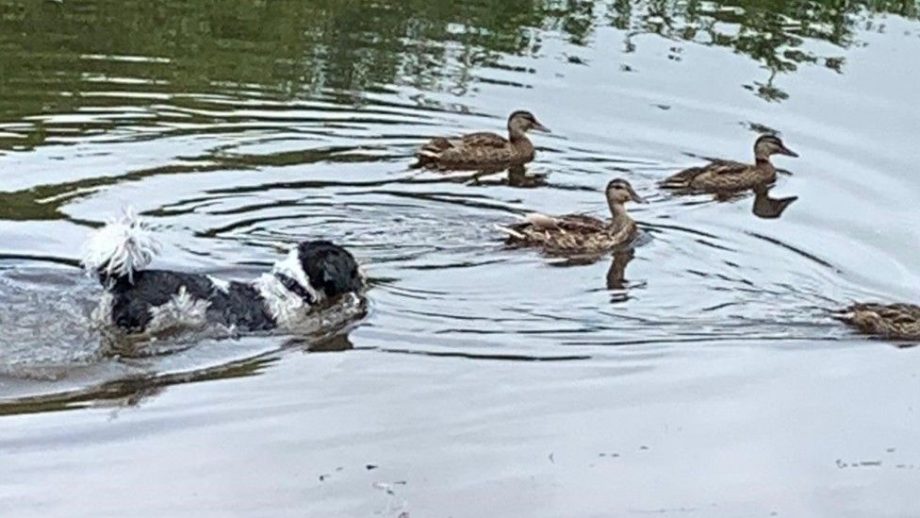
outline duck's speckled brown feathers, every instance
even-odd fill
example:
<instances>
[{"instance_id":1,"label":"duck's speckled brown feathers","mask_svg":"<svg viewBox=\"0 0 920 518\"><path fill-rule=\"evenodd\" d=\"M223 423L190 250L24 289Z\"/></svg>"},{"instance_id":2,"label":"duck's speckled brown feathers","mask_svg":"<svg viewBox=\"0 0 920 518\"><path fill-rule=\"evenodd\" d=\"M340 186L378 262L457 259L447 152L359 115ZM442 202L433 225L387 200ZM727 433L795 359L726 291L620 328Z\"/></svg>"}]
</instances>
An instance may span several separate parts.
<instances>
[{"instance_id":1,"label":"duck's speckled brown feathers","mask_svg":"<svg viewBox=\"0 0 920 518\"><path fill-rule=\"evenodd\" d=\"M519 165L532 161L534 157L534 148L530 140L525 137L513 142L495 133L479 132L452 139L439 137L431 140L420 149L418 157L422 164L432 168L457 170Z\"/></svg>"},{"instance_id":2,"label":"duck's speckled brown feathers","mask_svg":"<svg viewBox=\"0 0 920 518\"><path fill-rule=\"evenodd\" d=\"M500 229L508 235L506 242L512 246L541 248L546 253L554 255L600 255L620 245L630 242L637 234L637 226L625 209L625 204L630 201L645 202L624 179L614 179L609 182L605 190L605 194L611 214L611 219L605 221L585 214L571 214L563 216L550 216L536 213L528 215L523 222Z\"/></svg>"},{"instance_id":3,"label":"duck's speckled brown feathers","mask_svg":"<svg viewBox=\"0 0 920 518\"><path fill-rule=\"evenodd\" d=\"M837 317L863 332L885 338L899 340L920 340L920 306L902 303L889 304L869 303L858 303L850 306Z\"/></svg>"},{"instance_id":4,"label":"duck's speckled brown feathers","mask_svg":"<svg viewBox=\"0 0 920 518\"><path fill-rule=\"evenodd\" d=\"M660 183L662 188L694 192L707 192L720 193L746 190L775 181L776 171L770 160L770 155L779 154L795 157L799 156L786 147L780 138L774 135L762 135L754 143L755 164L747 164L734 161L716 160L702 167L689 168L671 176Z\"/></svg>"},{"instance_id":5,"label":"duck's speckled brown feathers","mask_svg":"<svg viewBox=\"0 0 920 518\"><path fill-rule=\"evenodd\" d=\"M768 162L759 162L753 165L733 161L717 160L705 166L686 169L670 177L660 184L665 188L708 192L745 190L774 181L776 177L775 168Z\"/></svg>"},{"instance_id":6,"label":"duck's speckled brown feathers","mask_svg":"<svg viewBox=\"0 0 920 518\"><path fill-rule=\"evenodd\" d=\"M506 241L508 245L523 247L537 247L550 254L601 254L632 240L637 232L637 224L629 217L619 221L610 220L606 221L583 214L574 214L556 217L540 214L531 214L523 222L510 226L505 229L508 236Z\"/></svg>"},{"instance_id":7,"label":"duck's speckled brown feathers","mask_svg":"<svg viewBox=\"0 0 920 518\"><path fill-rule=\"evenodd\" d=\"M418 162L416 166L439 170L468 170L501 169L524 164L533 160L535 155L534 146L525 134L532 130L549 132L531 113L526 111L515 111L508 117L508 138L489 132L477 132L454 138L437 137L424 144L417 152Z\"/></svg>"}]
</instances>

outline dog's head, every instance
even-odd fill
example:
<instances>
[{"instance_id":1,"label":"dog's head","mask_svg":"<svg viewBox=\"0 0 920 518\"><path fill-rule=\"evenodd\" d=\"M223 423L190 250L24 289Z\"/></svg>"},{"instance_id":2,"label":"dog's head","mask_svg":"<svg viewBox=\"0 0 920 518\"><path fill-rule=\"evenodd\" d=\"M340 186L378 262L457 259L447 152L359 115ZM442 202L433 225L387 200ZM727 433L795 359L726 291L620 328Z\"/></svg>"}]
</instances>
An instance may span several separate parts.
<instances>
[{"instance_id":1,"label":"dog's head","mask_svg":"<svg viewBox=\"0 0 920 518\"><path fill-rule=\"evenodd\" d=\"M287 290L294 293L309 304L313 305L327 299L333 299L343 294L360 291L364 286L364 279L357 262L346 249L327 241L304 241L292 250L286 258L275 265L274 274Z\"/></svg>"},{"instance_id":2,"label":"dog's head","mask_svg":"<svg viewBox=\"0 0 920 518\"><path fill-rule=\"evenodd\" d=\"M322 293L329 299L346 293L360 291L364 286L364 279L357 262L350 252L339 246L327 241L307 241L299 244L297 248L298 260L310 283L315 290Z\"/></svg>"}]
</instances>

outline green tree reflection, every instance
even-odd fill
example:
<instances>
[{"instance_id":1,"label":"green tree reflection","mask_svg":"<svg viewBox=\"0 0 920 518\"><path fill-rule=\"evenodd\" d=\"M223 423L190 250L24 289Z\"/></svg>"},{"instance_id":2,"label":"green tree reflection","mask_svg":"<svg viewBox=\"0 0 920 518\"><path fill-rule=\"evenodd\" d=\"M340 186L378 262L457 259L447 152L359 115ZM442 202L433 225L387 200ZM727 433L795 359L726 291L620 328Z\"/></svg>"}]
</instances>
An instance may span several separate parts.
<instances>
[{"instance_id":1,"label":"green tree reflection","mask_svg":"<svg viewBox=\"0 0 920 518\"><path fill-rule=\"evenodd\" d=\"M608 15L611 25L627 32L626 52L635 51L635 35L654 34L677 41L730 48L759 62L770 72L765 82L756 81L744 86L766 100L779 101L789 96L774 83L779 75L796 71L803 64L819 64L841 73L845 62L842 54L825 55L802 48L806 39L821 40L843 49L858 43L856 35L859 30L882 30L883 23L875 20L877 14L894 14L915 19L920 13L920 3L915 0L872 0L850 1L828 0L738 0L733 1L669 0L647 0L643 1L615 0L609 4Z\"/></svg>"},{"instance_id":2,"label":"green tree reflection","mask_svg":"<svg viewBox=\"0 0 920 518\"><path fill-rule=\"evenodd\" d=\"M32 0L0 0L0 120L9 120L25 114L62 111L81 105L81 96L104 87L106 80L122 80L123 89L165 92L213 92L215 87L282 98L327 94L360 103L360 93L401 86L463 94L473 88L476 67L502 67L505 55L533 55L541 51L541 30L559 31L574 45L588 45L599 24L608 24L627 32L625 52L635 51L637 34L654 34L677 42L727 47L762 64L770 72L767 80L746 85L767 100L781 100L787 95L775 84L778 77L806 64L822 65L841 73L846 68L842 50L856 44L859 30L881 30L883 13L917 18L920 5L916 0L491 0L454 1L450 0L217 0L194 2L179 0L88 0L55 2ZM825 41L841 49L825 55L802 44L809 39Z\"/></svg>"}]
</instances>

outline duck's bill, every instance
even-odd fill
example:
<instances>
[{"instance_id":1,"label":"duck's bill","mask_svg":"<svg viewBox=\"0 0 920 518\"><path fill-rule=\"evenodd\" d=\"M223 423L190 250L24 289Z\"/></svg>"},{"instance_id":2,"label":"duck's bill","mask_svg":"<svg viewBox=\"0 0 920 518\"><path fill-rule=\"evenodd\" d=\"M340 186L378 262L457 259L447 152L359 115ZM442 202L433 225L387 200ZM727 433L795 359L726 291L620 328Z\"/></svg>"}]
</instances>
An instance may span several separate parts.
<instances>
[{"instance_id":1,"label":"duck's bill","mask_svg":"<svg viewBox=\"0 0 920 518\"><path fill-rule=\"evenodd\" d=\"M538 131L546 133L551 133L551 130L540 123L535 121L534 122L532 129Z\"/></svg>"},{"instance_id":2,"label":"duck's bill","mask_svg":"<svg viewBox=\"0 0 920 518\"><path fill-rule=\"evenodd\" d=\"M786 155L792 157L799 157L799 155L795 152L785 147L784 147L779 150L780 154Z\"/></svg>"},{"instance_id":3,"label":"duck's bill","mask_svg":"<svg viewBox=\"0 0 920 518\"><path fill-rule=\"evenodd\" d=\"M630 192L631 200L637 203L643 204L648 203L646 199L640 196L634 191L630 189Z\"/></svg>"}]
</instances>

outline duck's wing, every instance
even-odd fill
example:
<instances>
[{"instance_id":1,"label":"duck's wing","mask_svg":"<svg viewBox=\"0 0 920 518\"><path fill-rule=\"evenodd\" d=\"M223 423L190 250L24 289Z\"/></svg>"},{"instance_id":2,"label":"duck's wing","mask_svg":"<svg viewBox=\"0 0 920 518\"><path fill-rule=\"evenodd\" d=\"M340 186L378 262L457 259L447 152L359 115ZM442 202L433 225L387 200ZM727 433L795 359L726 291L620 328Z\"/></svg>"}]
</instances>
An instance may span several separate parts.
<instances>
[{"instance_id":1,"label":"duck's wing","mask_svg":"<svg viewBox=\"0 0 920 518\"><path fill-rule=\"evenodd\" d=\"M742 173L751 168L751 165L735 161L722 160L718 160L710 163L704 168L705 172L715 175L732 175Z\"/></svg>"},{"instance_id":2,"label":"duck's wing","mask_svg":"<svg viewBox=\"0 0 920 518\"><path fill-rule=\"evenodd\" d=\"M574 254L582 254L601 255L636 230L634 224L618 229L611 227L609 222L584 214L572 214L561 216L552 216L536 213L525 216L523 222L499 229L508 236L506 241L510 246L541 247L545 253L555 256L570 256Z\"/></svg>"},{"instance_id":3,"label":"duck's wing","mask_svg":"<svg viewBox=\"0 0 920 518\"><path fill-rule=\"evenodd\" d=\"M436 137L432 139L422 146L419 150L420 155L428 153L439 154L451 149L466 148L500 148L508 145L508 140L501 136L490 132L477 132L454 138Z\"/></svg>"},{"instance_id":4,"label":"duck's wing","mask_svg":"<svg viewBox=\"0 0 920 518\"><path fill-rule=\"evenodd\" d=\"M888 321L898 323L905 323L913 321L920 322L920 306L904 303L885 304L875 303L856 303L847 308L847 312L853 314L871 312Z\"/></svg>"},{"instance_id":5,"label":"duck's wing","mask_svg":"<svg viewBox=\"0 0 920 518\"><path fill-rule=\"evenodd\" d=\"M920 339L920 306L900 303L894 304L858 303L850 306L835 317L857 328L861 331L867 333L895 339Z\"/></svg>"},{"instance_id":6,"label":"duck's wing","mask_svg":"<svg viewBox=\"0 0 920 518\"><path fill-rule=\"evenodd\" d=\"M523 217L523 221L502 228L511 238L526 239L532 239L538 235L544 236L570 234L583 234L601 231L605 229L607 224L605 221L583 214L574 214L559 216L555 216L539 213L529 213Z\"/></svg>"},{"instance_id":7,"label":"duck's wing","mask_svg":"<svg viewBox=\"0 0 920 518\"><path fill-rule=\"evenodd\" d=\"M432 139L420 148L417 155L421 163L431 163L449 166L454 165L473 164L490 161L489 159L508 152L510 148L508 140L499 135L487 132L479 132L465 135L455 138L446 138L440 137Z\"/></svg>"},{"instance_id":8,"label":"duck's wing","mask_svg":"<svg viewBox=\"0 0 920 518\"><path fill-rule=\"evenodd\" d=\"M472 147L501 148L506 146L510 143L506 138L491 132L478 132L465 135L456 140L454 145L458 145Z\"/></svg>"},{"instance_id":9,"label":"duck's wing","mask_svg":"<svg viewBox=\"0 0 920 518\"><path fill-rule=\"evenodd\" d=\"M904 303L895 303L888 306L890 308L903 313L909 314L914 317L920 319L920 306L912 304Z\"/></svg>"},{"instance_id":10,"label":"duck's wing","mask_svg":"<svg viewBox=\"0 0 920 518\"><path fill-rule=\"evenodd\" d=\"M661 182L660 186L664 188L679 189L690 189L693 181L704 176L719 177L734 176L745 172L751 168L751 166L740 162L724 160L715 160L704 166L689 168L679 172L669 177Z\"/></svg>"},{"instance_id":11,"label":"duck's wing","mask_svg":"<svg viewBox=\"0 0 920 518\"><path fill-rule=\"evenodd\" d=\"M608 222L585 214L569 214L558 218L560 227L565 230L572 232L598 232L608 228Z\"/></svg>"},{"instance_id":12,"label":"duck's wing","mask_svg":"<svg viewBox=\"0 0 920 518\"><path fill-rule=\"evenodd\" d=\"M444 137L437 137L430 140L419 148L417 155L421 157L434 155L436 156L445 150L450 148L454 145L452 140Z\"/></svg>"}]
</instances>

